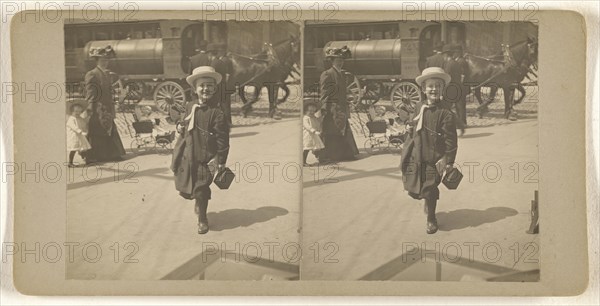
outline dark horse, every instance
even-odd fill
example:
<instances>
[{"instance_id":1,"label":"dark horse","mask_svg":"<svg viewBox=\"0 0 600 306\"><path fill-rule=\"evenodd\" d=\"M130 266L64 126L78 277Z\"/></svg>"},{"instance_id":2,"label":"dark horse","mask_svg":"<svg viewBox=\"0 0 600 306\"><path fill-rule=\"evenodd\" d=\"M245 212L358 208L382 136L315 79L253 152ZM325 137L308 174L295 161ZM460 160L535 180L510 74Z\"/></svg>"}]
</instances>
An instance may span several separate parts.
<instances>
[{"instance_id":1,"label":"dark horse","mask_svg":"<svg viewBox=\"0 0 600 306\"><path fill-rule=\"evenodd\" d=\"M526 40L520 41L505 49L502 54L489 57L482 57L466 53L464 57L467 67L464 83L469 86L473 86L474 94L479 103L478 112L481 117L488 109L488 105L494 101L495 94L499 88L503 89L505 104L505 118L514 119L513 105L520 103L525 96L525 91L521 83L528 74L532 71L530 67L537 64L537 55L538 45L535 39L529 38ZM491 87L490 95L486 101L482 101L481 92L481 87ZM514 102L514 94L516 88L521 94L518 100Z\"/></svg>"},{"instance_id":2,"label":"dark horse","mask_svg":"<svg viewBox=\"0 0 600 306\"><path fill-rule=\"evenodd\" d=\"M267 87L269 103L269 116L273 118L278 118L277 108L277 104L283 102L289 95L289 89L285 81L288 77L295 69L294 64L296 64L299 56L299 40L293 36L291 38L283 41L273 46L270 44L265 44L265 50L257 55L251 56L247 56L230 53L228 56L232 63L233 69L230 81L238 87L238 93L244 104L241 111L245 117L251 110L253 105L258 99L258 94L263 87ZM245 96L245 86L251 86L255 87L255 98L248 101ZM278 93L280 87L285 91L285 95L282 99L278 100Z\"/></svg>"}]
</instances>

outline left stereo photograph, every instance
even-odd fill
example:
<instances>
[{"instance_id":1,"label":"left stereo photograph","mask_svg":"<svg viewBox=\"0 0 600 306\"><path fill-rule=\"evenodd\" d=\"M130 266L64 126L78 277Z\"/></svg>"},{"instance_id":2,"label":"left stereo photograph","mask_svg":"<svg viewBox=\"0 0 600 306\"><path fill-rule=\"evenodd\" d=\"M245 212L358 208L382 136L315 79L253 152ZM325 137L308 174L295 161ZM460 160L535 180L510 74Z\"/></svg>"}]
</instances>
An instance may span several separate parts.
<instances>
[{"instance_id":1,"label":"left stereo photograph","mask_svg":"<svg viewBox=\"0 0 600 306\"><path fill-rule=\"evenodd\" d=\"M65 69L67 96L65 108L66 145L64 159L71 174L67 183L66 241L75 246L73 258L66 263L66 279L83 280L298 280L301 251L299 240L302 166L300 162L301 52L300 25L288 21L263 22L211 21L163 19L104 23L70 20L64 24Z\"/></svg>"}]
</instances>

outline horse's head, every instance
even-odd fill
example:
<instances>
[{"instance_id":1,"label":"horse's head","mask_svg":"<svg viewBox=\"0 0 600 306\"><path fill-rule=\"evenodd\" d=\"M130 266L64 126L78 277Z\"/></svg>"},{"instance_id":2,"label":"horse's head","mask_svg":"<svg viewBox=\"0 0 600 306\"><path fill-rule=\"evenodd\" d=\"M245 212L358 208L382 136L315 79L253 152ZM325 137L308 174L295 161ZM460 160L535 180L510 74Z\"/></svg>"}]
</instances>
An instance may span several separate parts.
<instances>
[{"instance_id":1,"label":"horse's head","mask_svg":"<svg viewBox=\"0 0 600 306\"><path fill-rule=\"evenodd\" d=\"M511 46L510 50L514 57L517 62L520 63L523 61L533 62L537 61L538 43L536 38L528 37L527 39L516 43Z\"/></svg>"},{"instance_id":2,"label":"horse's head","mask_svg":"<svg viewBox=\"0 0 600 306\"><path fill-rule=\"evenodd\" d=\"M537 64L538 50L538 43L537 38L533 37L528 37L527 41L528 53L529 61L532 63Z\"/></svg>"},{"instance_id":3,"label":"horse's head","mask_svg":"<svg viewBox=\"0 0 600 306\"><path fill-rule=\"evenodd\" d=\"M296 36L292 35L290 35L290 44L292 53L291 55L293 62L299 65L300 63L300 49L301 51L300 41Z\"/></svg>"}]
</instances>

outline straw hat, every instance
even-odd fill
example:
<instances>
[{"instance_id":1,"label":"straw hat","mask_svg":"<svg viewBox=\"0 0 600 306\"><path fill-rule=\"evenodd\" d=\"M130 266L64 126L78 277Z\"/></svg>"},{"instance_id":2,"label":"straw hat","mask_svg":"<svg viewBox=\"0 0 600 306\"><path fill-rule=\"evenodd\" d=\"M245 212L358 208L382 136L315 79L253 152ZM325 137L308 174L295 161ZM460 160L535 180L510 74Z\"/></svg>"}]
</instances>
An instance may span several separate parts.
<instances>
[{"instance_id":1,"label":"straw hat","mask_svg":"<svg viewBox=\"0 0 600 306\"><path fill-rule=\"evenodd\" d=\"M430 67L423 70L421 75L415 78L416 82L416 83L420 85L428 79L435 78L437 78L441 79L447 84L449 83L451 78L442 68L436 67Z\"/></svg>"},{"instance_id":2,"label":"straw hat","mask_svg":"<svg viewBox=\"0 0 600 306\"><path fill-rule=\"evenodd\" d=\"M209 66L201 66L194 69L191 75L186 78L187 83L191 85L192 87L195 86L195 81L199 78L206 77L214 79L217 84L221 83L222 78L221 74L217 73L213 67Z\"/></svg>"}]
</instances>

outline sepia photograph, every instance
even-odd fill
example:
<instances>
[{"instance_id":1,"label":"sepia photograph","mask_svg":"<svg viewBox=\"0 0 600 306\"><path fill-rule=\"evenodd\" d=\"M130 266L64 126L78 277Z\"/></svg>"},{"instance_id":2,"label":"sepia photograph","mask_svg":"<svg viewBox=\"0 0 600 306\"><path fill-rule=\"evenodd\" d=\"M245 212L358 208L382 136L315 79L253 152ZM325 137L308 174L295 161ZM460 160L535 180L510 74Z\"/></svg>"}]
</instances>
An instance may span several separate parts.
<instances>
[{"instance_id":1,"label":"sepia photograph","mask_svg":"<svg viewBox=\"0 0 600 306\"><path fill-rule=\"evenodd\" d=\"M593 185L595 168L589 144L594 121L594 57L598 30L587 11L531 9L531 3L487 3L475 10L438 3L383 2L377 8L372 3L326 2L271 3L251 2L146 3L142 2L84 4L80 7L3 4L8 29L2 28L3 81L1 171L6 184L2 250L2 290L32 301L41 297L84 299L88 296L126 296L155 301L168 296L209 303L225 296L238 301L290 298L316 301L333 297L376 302L378 297L446 303L449 297L511 297L535 303L568 296L576 300L597 297L595 233L598 212ZM470 14L451 18L457 9Z\"/></svg>"},{"instance_id":2,"label":"sepia photograph","mask_svg":"<svg viewBox=\"0 0 600 306\"><path fill-rule=\"evenodd\" d=\"M339 20L331 23L306 21L304 30L303 181L303 248L320 250L330 261L315 261L308 257L301 262L301 280L483 281L528 282L539 280L538 159L538 62L538 26L532 22L370 21Z\"/></svg>"},{"instance_id":3,"label":"sepia photograph","mask_svg":"<svg viewBox=\"0 0 600 306\"><path fill-rule=\"evenodd\" d=\"M103 280L299 280L299 208L301 189L299 155L301 93L300 86L300 25L287 21L265 22L209 21L168 19L101 23L82 20L65 21L64 31L66 87L68 92L66 112L67 160L72 175L67 183L67 240L80 249L66 267L66 279Z\"/></svg>"}]
</instances>

